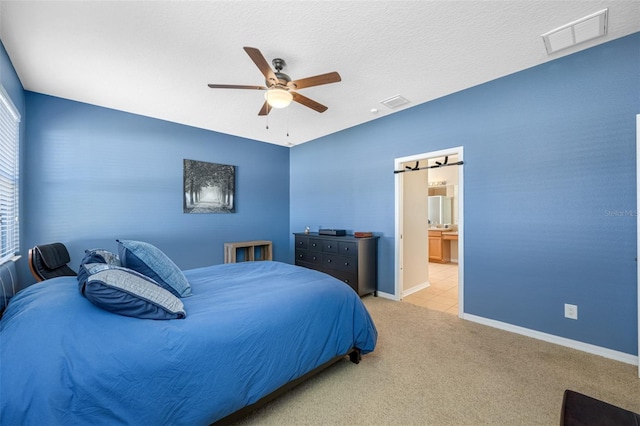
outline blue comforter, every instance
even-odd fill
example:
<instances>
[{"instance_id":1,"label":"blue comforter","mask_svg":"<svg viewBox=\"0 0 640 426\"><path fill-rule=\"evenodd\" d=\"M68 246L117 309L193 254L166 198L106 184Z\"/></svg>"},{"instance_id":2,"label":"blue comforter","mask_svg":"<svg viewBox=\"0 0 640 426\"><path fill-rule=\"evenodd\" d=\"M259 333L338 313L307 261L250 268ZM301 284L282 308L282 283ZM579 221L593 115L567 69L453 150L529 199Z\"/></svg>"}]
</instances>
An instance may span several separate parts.
<instances>
[{"instance_id":1,"label":"blue comforter","mask_svg":"<svg viewBox=\"0 0 640 426\"><path fill-rule=\"evenodd\" d=\"M202 425L209 424L247 405L338 355L345 354L353 346L366 353L374 349L377 337L375 326L358 296L349 286L323 273L282 263L265 261L220 265L184 271L194 295L183 299L187 319L160 321L130 318L103 311L79 295L75 277L61 277L30 286L14 297L0 323L0 425L170 425Z\"/></svg>"}]
</instances>

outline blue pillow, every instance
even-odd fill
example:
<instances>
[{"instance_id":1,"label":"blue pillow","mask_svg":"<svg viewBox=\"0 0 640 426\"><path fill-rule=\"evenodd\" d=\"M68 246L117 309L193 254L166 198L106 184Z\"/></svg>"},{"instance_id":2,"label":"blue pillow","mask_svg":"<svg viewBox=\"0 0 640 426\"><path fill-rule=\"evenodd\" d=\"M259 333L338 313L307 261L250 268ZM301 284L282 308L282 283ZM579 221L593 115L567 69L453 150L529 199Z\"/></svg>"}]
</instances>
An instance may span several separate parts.
<instances>
[{"instance_id":1,"label":"blue pillow","mask_svg":"<svg viewBox=\"0 0 640 426\"><path fill-rule=\"evenodd\" d=\"M105 264L117 266L121 266L120 258L116 254L104 249L89 249L85 251L85 255L81 261L77 276L80 292L83 293L88 276L87 269L82 266L90 264Z\"/></svg>"},{"instance_id":2,"label":"blue pillow","mask_svg":"<svg viewBox=\"0 0 640 426\"><path fill-rule=\"evenodd\" d=\"M115 266L104 263L84 263L80 265L78 273L78 285L80 293L84 296L85 292L86 284L90 276L102 270L108 269Z\"/></svg>"},{"instance_id":3,"label":"blue pillow","mask_svg":"<svg viewBox=\"0 0 640 426\"><path fill-rule=\"evenodd\" d=\"M118 255L107 250L103 249L89 249L85 251L85 255L80 264L89 263L105 263L111 265L122 266Z\"/></svg>"},{"instance_id":4,"label":"blue pillow","mask_svg":"<svg viewBox=\"0 0 640 426\"><path fill-rule=\"evenodd\" d=\"M93 304L107 311L124 316L146 319L166 320L171 319L182 319L186 317L182 300L162 288L150 278L126 268L102 264L99 271L89 276L85 287L84 296Z\"/></svg>"},{"instance_id":5,"label":"blue pillow","mask_svg":"<svg viewBox=\"0 0 640 426\"><path fill-rule=\"evenodd\" d=\"M183 273L172 260L168 257L160 250L151 244L144 242L129 240L116 240L118 243L118 253L123 266L127 268L132 269L150 278L156 282L163 288L169 291L178 297L186 297L191 295L191 286Z\"/></svg>"}]
</instances>

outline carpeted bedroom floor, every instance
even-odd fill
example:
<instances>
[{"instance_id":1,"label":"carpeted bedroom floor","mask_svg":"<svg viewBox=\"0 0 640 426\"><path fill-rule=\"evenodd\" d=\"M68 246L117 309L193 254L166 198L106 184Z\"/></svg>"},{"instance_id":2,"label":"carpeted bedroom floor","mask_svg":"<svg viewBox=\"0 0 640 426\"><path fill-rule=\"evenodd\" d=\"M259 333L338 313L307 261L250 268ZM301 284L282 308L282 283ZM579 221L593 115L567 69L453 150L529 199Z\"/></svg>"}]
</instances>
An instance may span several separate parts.
<instances>
[{"instance_id":1,"label":"carpeted bedroom floor","mask_svg":"<svg viewBox=\"0 0 640 426\"><path fill-rule=\"evenodd\" d=\"M243 425L558 425L564 389L571 389L640 413L640 383L637 367L586 353L463 320L456 316L409 304L369 296L363 299L375 322L379 333L378 346L374 352L365 356L358 366L346 360L338 363L240 421Z\"/></svg>"}]
</instances>

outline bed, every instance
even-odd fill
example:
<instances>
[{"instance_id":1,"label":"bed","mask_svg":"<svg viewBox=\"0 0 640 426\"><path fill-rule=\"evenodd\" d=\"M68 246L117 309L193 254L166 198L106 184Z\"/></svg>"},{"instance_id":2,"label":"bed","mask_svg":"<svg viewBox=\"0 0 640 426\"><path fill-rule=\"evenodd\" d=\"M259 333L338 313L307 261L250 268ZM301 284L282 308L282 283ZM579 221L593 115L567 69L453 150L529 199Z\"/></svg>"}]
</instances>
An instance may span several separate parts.
<instances>
[{"instance_id":1,"label":"bed","mask_svg":"<svg viewBox=\"0 0 640 426\"><path fill-rule=\"evenodd\" d=\"M347 355L356 363L361 355L374 350L377 337L375 325L359 297L349 286L323 273L279 262L262 261L219 265L183 271L191 287L191 296L182 298L186 318L166 321L135 318L115 314L99 308L80 294L76 277L60 277L30 286L12 299L0 322L0 425L80 424L103 425L125 424L138 425L205 425L231 419L246 407L253 407L287 386Z\"/></svg>"}]
</instances>

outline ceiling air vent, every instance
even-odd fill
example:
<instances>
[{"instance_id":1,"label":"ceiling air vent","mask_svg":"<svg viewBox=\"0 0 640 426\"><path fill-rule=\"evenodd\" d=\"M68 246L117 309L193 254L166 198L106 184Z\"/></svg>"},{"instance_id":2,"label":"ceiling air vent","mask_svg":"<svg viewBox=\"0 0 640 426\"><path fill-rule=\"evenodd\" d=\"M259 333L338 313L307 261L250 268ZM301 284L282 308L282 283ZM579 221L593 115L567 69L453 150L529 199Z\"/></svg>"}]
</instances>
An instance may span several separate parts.
<instances>
[{"instance_id":1,"label":"ceiling air vent","mask_svg":"<svg viewBox=\"0 0 640 426\"><path fill-rule=\"evenodd\" d=\"M383 105L391 109L394 109L407 104L410 102L407 99L399 95L396 95L392 97L382 101L381 102Z\"/></svg>"},{"instance_id":2,"label":"ceiling air vent","mask_svg":"<svg viewBox=\"0 0 640 426\"><path fill-rule=\"evenodd\" d=\"M600 11L543 34L542 37L548 54L550 54L586 41L607 35L608 8Z\"/></svg>"}]
</instances>

